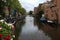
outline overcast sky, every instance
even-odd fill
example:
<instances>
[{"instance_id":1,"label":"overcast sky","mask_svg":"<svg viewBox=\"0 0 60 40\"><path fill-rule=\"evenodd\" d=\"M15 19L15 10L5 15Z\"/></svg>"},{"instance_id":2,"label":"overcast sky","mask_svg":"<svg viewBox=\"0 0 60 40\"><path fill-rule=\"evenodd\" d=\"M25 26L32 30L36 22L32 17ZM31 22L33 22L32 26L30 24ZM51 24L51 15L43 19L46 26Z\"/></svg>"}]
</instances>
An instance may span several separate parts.
<instances>
[{"instance_id":1,"label":"overcast sky","mask_svg":"<svg viewBox=\"0 0 60 40\"><path fill-rule=\"evenodd\" d=\"M34 9L35 6L36 8L39 4L40 3L46 2L46 0L19 0L22 5L27 11L27 12Z\"/></svg>"}]
</instances>

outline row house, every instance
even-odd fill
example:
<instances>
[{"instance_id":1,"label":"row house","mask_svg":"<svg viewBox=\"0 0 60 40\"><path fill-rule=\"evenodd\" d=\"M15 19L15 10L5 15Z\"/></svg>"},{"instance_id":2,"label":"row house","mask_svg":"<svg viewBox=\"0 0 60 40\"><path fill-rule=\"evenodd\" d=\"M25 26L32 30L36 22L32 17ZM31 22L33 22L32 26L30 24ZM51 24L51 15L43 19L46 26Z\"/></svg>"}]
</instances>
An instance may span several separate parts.
<instances>
[{"instance_id":1,"label":"row house","mask_svg":"<svg viewBox=\"0 0 60 40\"><path fill-rule=\"evenodd\" d=\"M51 1L55 4L57 12L58 20L59 25L60 23L60 0L53 0Z\"/></svg>"},{"instance_id":2,"label":"row house","mask_svg":"<svg viewBox=\"0 0 60 40\"><path fill-rule=\"evenodd\" d=\"M56 20L60 25L60 1L58 0L52 0L45 3L45 11L44 9L45 14L49 20Z\"/></svg>"},{"instance_id":3,"label":"row house","mask_svg":"<svg viewBox=\"0 0 60 40\"><path fill-rule=\"evenodd\" d=\"M42 8L41 9L42 4L39 4L38 7L34 7L34 15L36 15Z\"/></svg>"},{"instance_id":4,"label":"row house","mask_svg":"<svg viewBox=\"0 0 60 40\"><path fill-rule=\"evenodd\" d=\"M34 7L34 15L36 15L38 11L38 7Z\"/></svg>"},{"instance_id":5,"label":"row house","mask_svg":"<svg viewBox=\"0 0 60 40\"><path fill-rule=\"evenodd\" d=\"M51 2L43 3L45 4L44 7L45 5L44 12L45 16L48 20L55 21L57 19L56 14L54 11L56 9L54 8L49 7L51 6Z\"/></svg>"},{"instance_id":6,"label":"row house","mask_svg":"<svg viewBox=\"0 0 60 40\"><path fill-rule=\"evenodd\" d=\"M57 21L60 25L60 1L58 0L50 0L52 1L48 1L45 3L39 4L39 6L34 8L34 14L37 14L40 9L41 9L41 5L44 5L44 12L45 18L49 19L47 20Z\"/></svg>"}]
</instances>

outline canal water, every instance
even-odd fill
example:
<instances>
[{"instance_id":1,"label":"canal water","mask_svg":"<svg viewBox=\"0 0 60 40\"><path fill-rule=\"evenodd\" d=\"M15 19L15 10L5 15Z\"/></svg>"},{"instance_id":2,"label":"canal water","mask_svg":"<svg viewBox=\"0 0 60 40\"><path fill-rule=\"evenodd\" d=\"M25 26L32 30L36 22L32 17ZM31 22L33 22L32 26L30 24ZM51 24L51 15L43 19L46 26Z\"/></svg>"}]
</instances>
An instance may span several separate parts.
<instances>
[{"instance_id":1,"label":"canal water","mask_svg":"<svg viewBox=\"0 0 60 40\"><path fill-rule=\"evenodd\" d=\"M16 27L16 34L17 35L15 40L51 40L51 38L48 35L45 34L45 32L42 29L40 29L40 27L43 27L42 24L38 24L34 18L35 17L29 16L30 15L26 16L25 20L24 21L23 23L20 23L19 25L17 24L19 27ZM40 27L37 27L40 26ZM23 25L21 26L21 25ZM37 24L38 24L38 25ZM19 26L20 25L20 26Z\"/></svg>"}]
</instances>

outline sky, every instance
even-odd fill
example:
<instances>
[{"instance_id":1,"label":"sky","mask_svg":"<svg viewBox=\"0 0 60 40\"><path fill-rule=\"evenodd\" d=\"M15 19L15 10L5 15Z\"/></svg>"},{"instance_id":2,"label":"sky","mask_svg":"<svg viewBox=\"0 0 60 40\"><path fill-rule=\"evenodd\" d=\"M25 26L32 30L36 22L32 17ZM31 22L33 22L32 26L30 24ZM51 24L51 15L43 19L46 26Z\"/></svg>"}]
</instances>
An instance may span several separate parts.
<instances>
[{"instance_id":1,"label":"sky","mask_svg":"<svg viewBox=\"0 0 60 40\"><path fill-rule=\"evenodd\" d=\"M19 0L23 8L25 8L27 12L31 10L33 11L34 9L35 6L36 8L39 4L40 3L46 2L46 0Z\"/></svg>"}]
</instances>

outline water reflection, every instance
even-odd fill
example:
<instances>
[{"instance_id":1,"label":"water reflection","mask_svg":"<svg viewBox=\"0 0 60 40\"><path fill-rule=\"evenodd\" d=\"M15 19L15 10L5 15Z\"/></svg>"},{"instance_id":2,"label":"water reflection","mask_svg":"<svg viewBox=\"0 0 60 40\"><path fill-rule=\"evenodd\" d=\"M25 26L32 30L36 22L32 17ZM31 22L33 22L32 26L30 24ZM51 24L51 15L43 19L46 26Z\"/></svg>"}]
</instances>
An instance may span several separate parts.
<instances>
[{"instance_id":1,"label":"water reflection","mask_svg":"<svg viewBox=\"0 0 60 40\"><path fill-rule=\"evenodd\" d=\"M14 40L18 40L19 35L22 29L22 25L23 26L25 22L24 19L16 23L15 32L16 37L15 38Z\"/></svg>"},{"instance_id":2,"label":"water reflection","mask_svg":"<svg viewBox=\"0 0 60 40\"><path fill-rule=\"evenodd\" d=\"M27 16L25 20L22 20L22 22L19 22L17 23L15 28L16 32L16 36L15 40L60 40L60 26L55 26L58 28L55 29L52 25L52 27L48 24L47 23L43 23L38 20L37 19L32 17L33 16Z\"/></svg>"},{"instance_id":3,"label":"water reflection","mask_svg":"<svg viewBox=\"0 0 60 40\"><path fill-rule=\"evenodd\" d=\"M34 33L36 31L38 31L38 28L34 26L34 22L33 19L35 18L27 16L25 21L26 21L25 25L22 27L22 31L21 34L25 34Z\"/></svg>"},{"instance_id":4,"label":"water reflection","mask_svg":"<svg viewBox=\"0 0 60 40\"><path fill-rule=\"evenodd\" d=\"M19 40L51 40L51 38L48 35L45 35L45 33L40 28L38 29L38 27L36 23L34 24L35 21L34 21L34 18L30 16L27 16L25 20L25 23L24 26L22 26L21 33L20 33L19 38L18 38ZM42 27L42 24L39 25ZM35 25L36 24L36 25ZM39 29L40 29L40 30Z\"/></svg>"},{"instance_id":5,"label":"water reflection","mask_svg":"<svg viewBox=\"0 0 60 40\"><path fill-rule=\"evenodd\" d=\"M40 31L41 27L43 27L43 26L42 22L35 18L34 19L34 25L38 25L37 26Z\"/></svg>"},{"instance_id":6,"label":"water reflection","mask_svg":"<svg viewBox=\"0 0 60 40\"><path fill-rule=\"evenodd\" d=\"M53 26L49 24L40 22L39 20L35 19L36 21L35 22L35 26L36 24L39 29L40 30L41 30L46 34L44 35L49 35L47 36L51 37L51 40L60 40L60 26L59 25L57 26L58 25L53 25Z\"/></svg>"}]
</instances>

